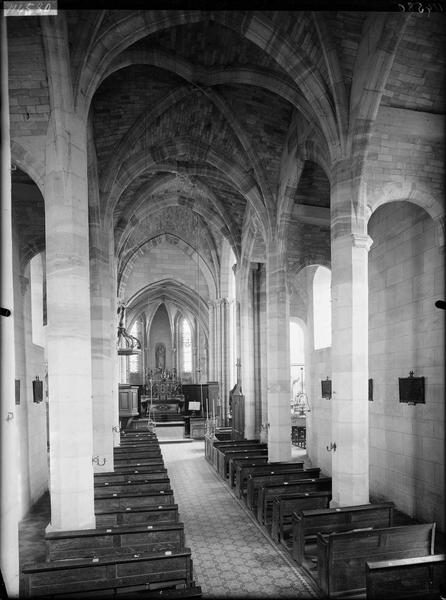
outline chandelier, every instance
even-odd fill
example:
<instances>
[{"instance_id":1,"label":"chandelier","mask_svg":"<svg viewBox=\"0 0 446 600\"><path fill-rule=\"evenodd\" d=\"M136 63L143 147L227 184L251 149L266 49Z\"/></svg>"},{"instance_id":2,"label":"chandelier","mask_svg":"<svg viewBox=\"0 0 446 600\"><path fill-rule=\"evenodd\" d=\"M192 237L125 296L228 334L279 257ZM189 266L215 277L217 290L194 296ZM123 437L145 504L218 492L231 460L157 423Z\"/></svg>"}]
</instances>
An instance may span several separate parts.
<instances>
[{"instance_id":1,"label":"chandelier","mask_svg":"<svg viewBox=\"0 0 446 600\"><path fill-rule=\"evenodd\" d=\"M130 335L126 330L124 324L125 306L121 305L118 309L118 313L120 313L117 336L118 340L117 344L118 350L118 355L130 355L137 354L141 349L141 344L139 340L134 336Z\"/></svg>"}]
</instances>

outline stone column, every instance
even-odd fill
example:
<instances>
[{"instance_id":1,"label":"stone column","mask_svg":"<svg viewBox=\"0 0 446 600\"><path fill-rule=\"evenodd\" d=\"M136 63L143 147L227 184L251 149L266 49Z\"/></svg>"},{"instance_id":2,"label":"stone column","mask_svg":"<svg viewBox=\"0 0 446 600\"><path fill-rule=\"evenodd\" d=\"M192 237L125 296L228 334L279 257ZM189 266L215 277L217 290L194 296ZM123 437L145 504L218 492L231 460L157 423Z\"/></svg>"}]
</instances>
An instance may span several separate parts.
<instances>
[{"instance_id":1,"label":"stone column","mask_svg":"<svg viewBox=\"0 0 446 600\"><path fill-rule=\"evenodd\" d=\"M336 451L332 451L332 506L340 506L365 504L369 502L368 377L368 253L372 240L367 235L351 234L333 238L331 248L332 270L332 443L336 443Z\"/></svg>"},{"instance_id":2,"label":"stone column","mask_svg":"<svg viewBox=\"0 0 446 600\"><path fill-rule=\"evenodd\" d=\"M47 335L49 402L51 519L48 531L95 528L94 506L92 416L90 289L89 257L87 162L87 123L74 112L67 33L63 18L49 17L42 20L42 26L51 102L51 111L46 144L46 174L45 181L47 300L48 316Z\"/></svg>"},{"instance_id":3,"label":"stone column","mask_svg":"<svg viewBox=\"0 0 446 600\"><path fill-rule=\"evenodd\" d=\"M209 380L214 381L218 381L218 376L216 366L216 350L217 338L215 328L215 301L208 301L209 321Z\"/></svg>"},{"instance_id":4,"label":"stone column","mask_svg":"<svg viewBox=\"0 0 446 600\"><path fill-rule=\"evenodd\" d=\"M285 260L279 242L270 242L268 250L268 259L266 268L267 334L267 372L268 380L267 391L268 413L268 451L269 461L288 461L291 457L291 425L290 402L290 378L289 374L290 364L289 333L289 308L287 294Z\"/></svg>"},{"instance_id":5,"label":"stone column","mask_svg":"<svg viewBox=\"0 0 446 600\"><path fill-rule=\"evenodd\" d=\"M0 379L0 434L1 454L0 487L1 528L0 555L1 571L9 597L19 597L19 566L18 523L19 515L18 492L18 438L15 400L15 361L13 277L12 236L10 130L9 121L7 32L5 16L1 15L1 178L1 213L0 224L1 240L0 263L1 269L0 306L12 312L10 316L0 316L0 352L2 363L2 375Z\"/></svg>"},{"instance_id":6,"label":"stone column","mask_svg":"<svg viewBox=\"0 0 446 600\"><path fill-rule=\"evenodd\" d=\"M255 427L255 401L256 403L254 384L254 349L253 345L254 341L253 323L252 282L252 271L250 265L244 265L236 272L236 282L237 296L240 302L240 353L242 377L241 376L242 389L245 400L245 435L246 439L255 439L256 434Z\"/></svg>"},{"instance_id":7,"label":"stone column","mask_svg":"<svg viewBox=\"0 0 446 600\"><path fill-rule=\"evenodd\" d=\"M91 302L91 335L92 369L93 427L93 438L94 472L109 471L113 469L113 429L114 425L113 394L113 368L116 349L112 341L112 331L114 327L112 284L110 273L109 239L111 228L105 227L101 219L96 155L93 137L93 128L90 120L88 130L88 172L89 206L90 257Z\"/></svg>"}]
</instances>

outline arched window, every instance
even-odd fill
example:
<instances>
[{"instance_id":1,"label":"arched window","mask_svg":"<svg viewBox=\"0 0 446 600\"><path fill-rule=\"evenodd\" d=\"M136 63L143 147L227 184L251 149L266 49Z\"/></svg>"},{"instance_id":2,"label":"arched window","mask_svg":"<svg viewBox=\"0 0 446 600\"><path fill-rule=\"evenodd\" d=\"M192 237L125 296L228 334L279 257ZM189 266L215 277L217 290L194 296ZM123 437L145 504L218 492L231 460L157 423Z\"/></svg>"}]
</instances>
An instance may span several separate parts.
<instances>
[{"instance_id":1,"label":"arched window","mask_svg":"<svg viewBox=\"0 0 446 600\"><path fill-rule=\"evenodd\" d=\"M331 272L328 268L322 267L318 267L313 280L313 313L314 335L314 348L319 349L331 346Z\"/></svg>"},{"instance_id":2,"label":"arched window","mask_svg":"<svg viewBox=\"0 0 446 600\"><path fill-rule=\"evenodd\" d=\"M301 325L295 321L290 321L290 366L291 386L293 398L298 393L302 391L302 378L304 374L305 349L304 348L304 332Z\"/></svg>"},{"instance_id":3,"label":"arched window","mask_svg":"<svg viewBox=\"0 0 446 600\"><path fill-rule=\"evenodd\" d=\"M38 254L31 259L30 264L30 280L31 302L31 317L32 339L32 343L41 346L45 346L44 329L44 278L42 258L41 254Z\"/></svg>"},{"instance_id":4,"label":"arched window","mask_svg":"<svg viewBox=\"0 0 446 600\"><path fill-rule=\"evenodd\" d=\"M182 356L182 368L183 372L188 373L192 373L192 348L191 329L187 319L183 318L181 324L181 334Z\"/></svg>"},{"instance_id":5,"label":"arched window","mask_svg":"<svg viewBox=\"0 0 446 600\"><path fill-rule=\"evenodd\" d=\"M139 352L129 356L129 374L141 374L142 368L142 363L141 352ZM141 321L138 318L134 323L130 331L130 335L135 336L141 343L142 333Z\"/></svg>"}]
</instances>

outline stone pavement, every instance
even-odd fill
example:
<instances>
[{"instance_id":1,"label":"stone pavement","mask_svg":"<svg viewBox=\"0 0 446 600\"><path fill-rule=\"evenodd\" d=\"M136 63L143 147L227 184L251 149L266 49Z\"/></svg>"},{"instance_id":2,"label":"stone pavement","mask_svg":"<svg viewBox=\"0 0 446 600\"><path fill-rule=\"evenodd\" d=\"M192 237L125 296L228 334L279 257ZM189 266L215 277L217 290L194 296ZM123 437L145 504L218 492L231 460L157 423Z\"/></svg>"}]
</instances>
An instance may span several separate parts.
<instances>
[{"instance_id":1,"label":"stone pavement","mask_svg":"<svg viewBox=\"0 0 446 600\"><path fill-rule=\"evenodd\" d=\"M195 441L189 444L170 444L162 445L163 458L170 477L175 499L179 506L180 519L185 525L186 543L192 550L195 580L202 588L204 598L315 598L319 597L308 577L290 561L285 552L271 541L246 508L235 496L204 458L204 441Z\"/></svg>"}]
</instances>

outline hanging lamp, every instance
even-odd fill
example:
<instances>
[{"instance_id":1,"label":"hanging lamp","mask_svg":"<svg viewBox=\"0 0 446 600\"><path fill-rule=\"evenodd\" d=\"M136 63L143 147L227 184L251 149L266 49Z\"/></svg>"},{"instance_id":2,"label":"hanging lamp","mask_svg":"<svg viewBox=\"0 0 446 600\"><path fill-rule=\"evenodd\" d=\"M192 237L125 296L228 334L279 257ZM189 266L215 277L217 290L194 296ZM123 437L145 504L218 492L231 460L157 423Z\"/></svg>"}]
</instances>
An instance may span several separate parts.
<instances>
[{"instance_id":1,"label":"hanging lamp","mask_svg":"<svg viewBox=\"0 0 446 600\"><path fill-rule=\"evenodd\" d=\"M122 355L125 356L137 354L141 351L141 344L139 340L134 336L130 335L126 330L124 325L125 305L120 305L118 309L118 313L120 313L117 336L118 340L117 344L118 350L118 355Z\"/></svg>"}]
</instances>

